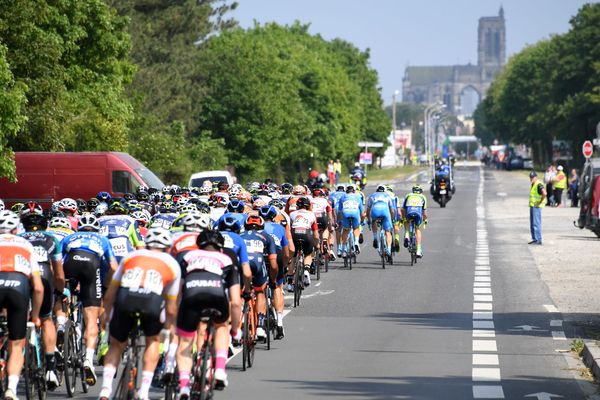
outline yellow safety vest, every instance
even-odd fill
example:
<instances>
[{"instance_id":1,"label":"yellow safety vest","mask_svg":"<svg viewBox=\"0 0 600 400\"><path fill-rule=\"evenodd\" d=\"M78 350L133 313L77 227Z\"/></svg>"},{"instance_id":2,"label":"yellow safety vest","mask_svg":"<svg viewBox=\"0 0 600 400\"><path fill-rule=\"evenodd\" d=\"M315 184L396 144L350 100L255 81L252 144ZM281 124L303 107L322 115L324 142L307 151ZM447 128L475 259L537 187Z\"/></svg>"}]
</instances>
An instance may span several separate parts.
<instances>
[{"instance_id":1,"label":"yellow safety vest","mask_svg":"<svg viewBox=\"0 0 600 400\"><path fill-rule=\"evenodd\" d=\"M565 175L563 171L559 171L556 176L557 180L553 185L554 189L566 189L567 181L566 175Z\"/></svg>"},{"instance_id":2,"label":"yellow safety vest","mask_svg":"<svg viewBox=\"0 0 600 400\"><path fill-rule=\"evenodd\" d=\"M546 200L544 199L542 203L538 205L540 202L542 198L542 196L538 191L539 186L543 184L538 181L536 183L531 186L530 194L529 199L529 207L535 207L542 208L546 205Z\"/></svg>"}]
</instances>

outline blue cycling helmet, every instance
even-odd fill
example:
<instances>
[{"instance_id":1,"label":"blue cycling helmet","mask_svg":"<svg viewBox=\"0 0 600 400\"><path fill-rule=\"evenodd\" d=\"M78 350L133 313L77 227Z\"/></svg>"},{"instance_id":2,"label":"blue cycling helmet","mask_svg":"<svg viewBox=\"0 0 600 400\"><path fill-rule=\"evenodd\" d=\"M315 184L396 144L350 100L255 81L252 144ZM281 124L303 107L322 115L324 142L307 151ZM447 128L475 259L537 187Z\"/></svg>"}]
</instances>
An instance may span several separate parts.
<instances>
[{"instance_id":1,"label":"blue cycling helmet","mask_svg":"<svg viewBox=\"0 0 600 400\"><path fill-rule=\"evenodd\" d=\"M241 229L242 226L240 221L234 217L230 215L228 215L221 219L218 225L218 229L221 231L227 231L234 232L238 233Z\"/></svg>"},{"instance_id":2,"label":"blue cycling helmet","mask_svg":"<svg viewBox=\"0 0 600 400\"><path fill-rule=\"evenodd\" d=\"M102 191L98 193L96 197L99 201L108 203L109 199L110 201L112 197L108 192L104 191Z\"/></svg>"},{"instance_id":3,"label":"blue cycling helmet","mask_svg":"<svg viewBox=\"0 0 600 400\"><path fill-rule=\"evenodd\" d=\"M227 206L227 210L230 212L241 213L243 213L245 206L244 202L238 199L234 199L230 200Z\"/></svg>"},{"instance_id":4,"label":"blue cycling helmet","mask_svg":"<svg viewBox=\"0 0 600 400\"><path fill-rule=\"evenodd\" d=\"M273 221L275 217L276 217L278 213L276 208L272 205L266 205L268 206L264 206L259 209L259 214L264 220L269 221Z\"/></svg>"}]
</instances>

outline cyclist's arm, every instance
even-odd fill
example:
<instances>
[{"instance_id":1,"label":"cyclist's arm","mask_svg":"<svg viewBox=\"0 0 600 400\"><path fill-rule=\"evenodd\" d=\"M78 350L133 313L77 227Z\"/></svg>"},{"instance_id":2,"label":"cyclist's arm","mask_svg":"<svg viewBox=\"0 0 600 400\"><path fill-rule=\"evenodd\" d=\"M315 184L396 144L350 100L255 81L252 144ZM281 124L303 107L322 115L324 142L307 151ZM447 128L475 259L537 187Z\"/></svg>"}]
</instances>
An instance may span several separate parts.
<instances>
[{"instance_id":1,"label":"cyclist's arm","mask_svg":"<svg viewBox=\"0 0 600 400\"><path fill-rule=\"evenodd\" d=\"M65 284L65 279L62 261L62 252L61 243L54 236L50 235L53 240L55 245L54 250L51 256L51 262L54 280L55 285L55 289L61 292L64 290Z\"/></svg>"},{"instance_id":2,"label":"cyclist's arm","mask_svg":"<svg viewBox=\"0 0 600 400\"><path fill-rule=\"evenodd\" d=\"M269 268L271 282L275 282L278 269L277 258L277 249L273 238L269 234L265 234L265 238L266 238L268 242L267 251L267 258L269 262Z\"/></svg>"},{"instance_id":3,"label":"cyclist's arm","mask_svg":"<svg viewBox=\"0 0 600 400\"><path fill-rule=\"evenodd\" d=\"M229 291L230 304L231 310L230 314L231 316L231 326L235 331L240 325L240 318L242 309L241 306L242 305L239 280L239 273L237 269L234 265L229 265L224 268L223 271L225 275L224 278ZM246 286L246 288L250 288L252 286Z\"/></svg>"}]
</instances>

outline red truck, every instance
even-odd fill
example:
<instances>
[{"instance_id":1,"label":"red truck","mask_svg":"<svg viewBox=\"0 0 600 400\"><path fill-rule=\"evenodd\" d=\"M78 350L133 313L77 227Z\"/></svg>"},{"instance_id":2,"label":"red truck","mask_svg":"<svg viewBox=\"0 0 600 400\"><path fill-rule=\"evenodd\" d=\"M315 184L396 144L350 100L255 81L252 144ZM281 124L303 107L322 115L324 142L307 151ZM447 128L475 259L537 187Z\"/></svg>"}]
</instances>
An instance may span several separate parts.
<instances>
[{"instance_id":1,"label":"red truck","mask_svg":"<svg viewBox=\"0 0 600 400\"><path fill-rule=\"evenodd\" d=\"M158 177L141 163L127 153L117 152L16 152L15 161L18 182L12 183L5 178L0 179L0 197L9 206L15 203L33 200L47 204L67 197L88 199L95 196L101 191L106 191L115 196L121 196L125 193L134 192L139 185L161 189L164 185Z\"/></svg>"}]
</instances>

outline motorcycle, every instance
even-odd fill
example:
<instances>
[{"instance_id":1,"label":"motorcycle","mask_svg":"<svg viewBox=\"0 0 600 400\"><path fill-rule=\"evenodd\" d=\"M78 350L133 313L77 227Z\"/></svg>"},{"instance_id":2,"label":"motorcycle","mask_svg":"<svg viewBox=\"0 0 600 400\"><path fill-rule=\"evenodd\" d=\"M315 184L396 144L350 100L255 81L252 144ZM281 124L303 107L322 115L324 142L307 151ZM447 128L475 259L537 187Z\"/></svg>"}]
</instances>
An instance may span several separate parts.
<instances>
[{"instance_id":1,"label":"motorcycle","mask_svg":"<svg viewBox=\"0 0 600 400\"><path fill-rule=\"evenodd\" d=\"M444 177L436 177L436 179L432 182L431 191L434 201L440 204L440 208L445 208L446 204L452 197L453 192L450 187L448 180Z\"/></svg>"},{"instance_id":2,"label":"motorcycle","mask_svg":"<svg viewBox=\"0 0 600 400\"><path fill-rule=\"evenodd\" d=\"M354 184L354 185L362 191L366 185L366 178L364 178L359 175L355 174L356 175L350 175L350 183Z\"/></svg>"}]
</instances>

